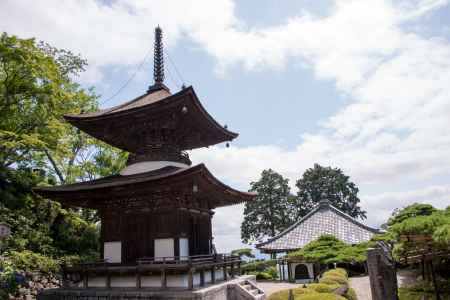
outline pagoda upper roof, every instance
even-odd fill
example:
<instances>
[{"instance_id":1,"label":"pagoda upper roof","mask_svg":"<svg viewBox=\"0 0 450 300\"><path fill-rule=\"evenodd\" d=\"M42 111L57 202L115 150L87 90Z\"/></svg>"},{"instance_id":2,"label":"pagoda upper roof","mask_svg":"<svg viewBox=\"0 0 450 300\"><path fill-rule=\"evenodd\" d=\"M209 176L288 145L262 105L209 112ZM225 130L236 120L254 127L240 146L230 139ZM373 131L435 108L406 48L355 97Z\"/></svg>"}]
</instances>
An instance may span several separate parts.
<instances>
[{"instance_id":1,"label":"pagoda upper roof","mask_svg":"<svg viewBox=\"0 0 450 300\"><path fill-rule=\"evenodd\" d=\"M180 150L188 150L212 145L232 140L239 135L230 131L216 121L204 108L200 102L194 90L191 86L183 89L172 95L167 88L163 86L157 89L151 89L146 93L128 102L107 109L75 115L64 115L65 119L70 123L88 134L113 146L132 153L137 153L149 145L148 139L142 138L142 135L170 135L171 142L175 141ZM160 133L165 130L168 132Z\"/></svg>"},{"instance_id":2,"label":"pagoda upper roof","mask_svg":"<svg viewBox=\"0 0 450 300\"><path fill-rule=\"evenodd\" d=\"M356 244L369 241L375 233L379 233L379 230L370 227L363 224L352 217L333 206L327 201L321 201L316 207L305 216L299 220L282 232L267 241L256 245L257 248L265 252L283 252L295 250L302 248L309 243L317 239L322 235L326 234L331 235L348 244Z\"/></svg>"},{"instance_id":3,"label":"pagoda upper roof","mask_svg":"<svg viewBox=\"0 0 450 300\"><path fill-rule=\"evenodd\" d=\"M163 203L173 200L190 202L194 198L206 201L208 205L207 209L237 204L251 200L256 196L252 193L242 192L234 189L221 182L211 174L203 163L192 167L182 168L171 166L148 172L130 175L114 175L90 181L58 186L44 187L38 187L33 190L41 196L55 200L69 206L99 209L107 207L116 200L122 203L132 202L140 199L148 203L160 196ZM192 189L196 185L196 192Z\"/></svg>"}]
</instances>

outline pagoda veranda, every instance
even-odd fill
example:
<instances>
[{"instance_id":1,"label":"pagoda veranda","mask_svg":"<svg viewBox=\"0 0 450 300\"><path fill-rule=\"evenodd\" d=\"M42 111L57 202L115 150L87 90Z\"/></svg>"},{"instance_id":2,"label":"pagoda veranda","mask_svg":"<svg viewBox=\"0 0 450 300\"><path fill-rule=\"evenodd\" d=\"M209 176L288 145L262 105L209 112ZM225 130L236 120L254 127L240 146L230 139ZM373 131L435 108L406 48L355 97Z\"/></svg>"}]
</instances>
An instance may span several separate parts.
<instances>
[{"instance_id":1,"label":"pagoda veranda","mask_svg":"<svg viewBox=\"0 0 450 300\"><path fill-rule=\"evenodd\" d=\"M102 261L66 267L64 273L67 288L110 288L119 287L142 288L162 288L181 287L189 289L233 277L240 265L240 258L216 253L213 243L211 222L215 208L251 201L255 195L232 189L213 176L203 164L193 166L186 151L233 140L237 135L217 123L202 106L192 86L172 94L164 84L164 70L161 31L158 27L155 31L155 47L154 82L145 94L115 107L78 115L66 115L65 120L93 137L130 153L126 167L118 174L90 181L61 186L36 188L35 192L42 196L59 202L68 207L97 209L101 222L101 255Z\"/></svg>"}]
</instances>

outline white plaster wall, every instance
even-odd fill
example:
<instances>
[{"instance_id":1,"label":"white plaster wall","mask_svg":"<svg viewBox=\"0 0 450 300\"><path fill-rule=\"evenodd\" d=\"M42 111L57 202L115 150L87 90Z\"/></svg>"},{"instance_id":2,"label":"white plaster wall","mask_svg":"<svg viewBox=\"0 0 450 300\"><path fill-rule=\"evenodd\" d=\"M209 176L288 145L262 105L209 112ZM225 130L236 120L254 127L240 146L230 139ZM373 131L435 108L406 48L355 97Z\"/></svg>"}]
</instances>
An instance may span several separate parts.
<instances>
[{"instance_id":1,"label":"white plaster wall","mask_svg":"<svg viewBox=\"0 0 450 300\"><path fill-rule=\"evenodd\" d=\"M200 285L200 273L195 273L193 278L194 284L194 285L198 285L196 286Z\"/></svg>"},{"instance_id":2,"label":"white plaster wall","mask_svg":"<svg viewBox=\"0 0 450 300\"><path fill-rule=\"evenodd\" d=\"M114 241L112 242L105 242L104 245L104 258L107 262L114 263L121 263L121 252L122 248L121 243L120 241Z\"/></svg>"},{"instance_id":3,"label":"white plaster wall","mask_svg":"<svg viewBox=\"0 0 450 300\"><path fill-rule=\"evenodd\" d=\"M136 287L136 277L134 276L122 276L118 277L111 277L111 287Z\"/></svg>"},{"instance_id":4,"label":"white plaster wall","mask_svg":"<svg viewBox=\"0 0 450 300\"><path fill-rule=\"evenodd\" d=\"M112 287L136 287L136 276L113 276L110 283ZM188 274L182 274L180 275L167 275L167 287L179 287L188 288ZM141 276L141 287L161 287L161 275L157 275L153 276ZM105 276L99 276L95 277L88 277L88 287L106 287L106 280L107 280ZM200 286L200 273L198 272L193 275L193 281L195 286ZM216 280L223 280L223 273L222 269L215 271L216 276ZM205 283L211 283L211 271L205 271ZM78 287L83 287L83 282L79 282Z\"/></svg>"},{"instance_id":5,"label":"white plaster wall","mask_svg":"<svg viewBox=\"0 0 450 300\"><path fill-rule=\"evenodd\" d=\"M167 277L167 286L170 287L188 287L188 276L186 275L170 275L168 276Z\"/></svg>"},{"instance_id":6,"label":"white plaster wall","mask_svg":"<svg viewBox=\"0 0 450 300\"><path fill-rule=\"evenodd\" d=\"M161 276L142 276L141 279L141 286L144 287L161 287Z\"/></svg>"},{"instance_id":7,"label":"white plaster wall","mask_svg":"<svg viewBox=\"0 0 450 300\"><path fill-rule=\"evenodd\" d=\"M173 257L174 255L174 239L172 238L167 238L165 239L156 239L154 240L155 252L155 260L158 260L158 257Z\"/></svg>"},{"instance_id":8,"label":"white plaster wall","mask_svg":"<svg viewBox=\"0 0 450 300\"><path fill-rule=\"evenodd\" d=\"M124 175L123 176L147 172L163 168L169 166L173 166L181 168L185 168L189 167L188 165L181 163L177 162L165 161L143 161L145 162L140 162L130 165L126 167L121 171L120 170L120 175Z\"/></svg>"},{"instance_id":9,"label":"white plaster wall","mask_svg":"<svg viewBox=\"0 0 450 300\"><path fill-rule=\"evenodd\" d=\"M88 287L106 287L106 277L89 277L88 280Z\"/></svg>"},{"instance_id":10,"label":"white plaster wall","mask_svg":"<svg viewBox=\"0 0 450 300\"><path fill-rule=\"evenodd\" d=\"M184 259L188 259L187 256L189 256L189 242L188 238L180 238L179 241L179 255L183 257L184 256L186 256L186 258L181 258Z\"/></svg>"},{"instance_id":11,"label":"white plaster wall","mask_svg":"<svg viewBox=\"0 0 450 300\"><path fill-rule=\"evenodd\" d=\"M285 280L288 280L288 276L289 274L287 265L282 264L281 266L281 270L282 274L279 274L280 278L285 278ZM281 265L277 264L277 272L280 272L280 266ZM281 276L283 273L284 277Z\"/></svg>"},{"instance_id":12,"label":"white plaster wall","mask_svg":"<svg viewBox=\"0 0 450 300\"><path fill-rule=\"evenodd\" d=\"M205 278L205 282L211 282L211 271L205 271L205 276L204 274Z\"/></svg>"},{"instance_id":13,"label":"white plaster wall","mask_svg":"<svg viewBox=\"0 0 450 300\"><path fill-rule=\"evenodd\" d=\"M223 269L217 269L215 273L216 277L216 280L223 280L224 276L223 275Z\"/></svg>"}]
</instances>

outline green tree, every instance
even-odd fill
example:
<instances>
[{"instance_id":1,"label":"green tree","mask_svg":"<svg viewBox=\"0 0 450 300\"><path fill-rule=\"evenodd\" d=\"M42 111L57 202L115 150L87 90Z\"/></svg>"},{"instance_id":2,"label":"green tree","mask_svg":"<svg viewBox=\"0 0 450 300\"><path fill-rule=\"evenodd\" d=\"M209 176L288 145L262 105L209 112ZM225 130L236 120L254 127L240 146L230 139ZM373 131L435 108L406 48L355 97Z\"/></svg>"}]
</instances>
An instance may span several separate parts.
<instances>
[{"instance_id":1,"label":"green tree","mask_svg":"<svg viewBox=\"0 0 450 300\"><path fill-rule=\"evenodd\" d=\"M63 113L77 113L83 110L90 110L96 107L95 97L87 93L76 84L71 81L71 77L77 75L83 68L86 62L69 52L56 50L47 45L36 43L34 39L21 39L3 33L0 38L0 166L6 167L15 164L34 166L42 166L43 161L34 154L48 150L54 150L62 136L67 133L67 126L62 119Z\"/></svg>"},{"instance_id":2,"label":"green tree","mask_svg":"<svg viewBox=\"0 0 450 300\"><path fill-rule=\"evenodd\" d=\"M38 185L50 185L82 181L117 173L126 161L126 154L100 142L79 131L64 120L63 115L91 111L98 108L97 97L92 91L81 88L73 79L85 69L86 61L68 51L54 48L47 44L30 39L23 39L3 33L0 37L0 220L11 225L13 234L6 242L7 251L30 251L50 256L73 255L89 255L98 251L98 228L94 222L97 218L94 212L87 210L64 210L59 204L39 197L32 193L32 187Z\"/></svg>"},{"instance_id":3,"label":"green tree","mask_svg":"<svg viewBox=\"0 0 450 300\"><path fill-rule=\"evenodd\" d=\"M252 249L248 248L242 248L240 249L236 249L232 251L231 250L231 255L235 255L242 259L244 257L250 258L250 259L255 257L253 253L252 254Z\"/></svg>"},{"instance_id":4,"label":"green tree","mask_svg":"<svg viewBox=\"0 0 450 300\"><path fill-rule=\"evenodd\" d=\"M400 210L395 210L392 217L388 220L388 232L397 242L396 246L397 250L402 250L407 242L403 243L400 238L403 235L429 235L432 239L436 248L442 246L446 249L450 243L450 206L445 209L437 209L431 205L414 203Z\"/></svg>"},{"instance_id":5,"label":"green tree","mask_svg":"<svg viewBox=\"0 0 450 300\"><path fill-rule=\"evenodd\" d=\"M48 174L50 183L68 183L93 179L99 176L117 172L126 160L126 154L95 140L64 121L63 115L91 111L98 108L97 97L92 90L84 90L72 80L82 72L87 64L85 60L69 51L58 49L42 42L38 43L33 39L23 39L3 33L0 37L0 167L19 166L43 170Z\"/></svg>"},{"instance_id":6,"label":"green tree","mask_svg":"<svg viewBox=\"0 0 450 300\"><path fill-rule=\"evenodd\" d=\"M343 242L332 235L323 235L307 244L301 249L288 254L289 257L300 258L308 262L314 262L323 264L338 263L344 263L363 262L367 260L367 256L366 253L370 243L363 243L355 245L349 245Z\"/></svg>"},{"instance_id":7,"label":"green tree","mask_svg":"<svg viewBox=\"0 0 450 300\"><path fill-rule=\"evenodd\" d=\"M358 217L362 219L366 218L366 212L360 208L359 204L360 200L357 195L359 190L355 184L351 182L349 176L345 175L340 168L323 167L315 163L314 167L306 170L301 178L295 183L298 189L296 205L295 206L297 218L302 217L314 208L321 200L325 199L329 200L332 205L344 212L353 217Z\"/></svg>"},{"instance_id":8,"label":"green tree","mask_svg":"<svg viewBox=\"0 0 450 300\"><path fill-rule=\"evenodd\" d=\"M438 210L431 205L429 204L414 203L414 204L409 205L401 209L395 209L388 221L387 224L388 226L392 226L396 224L400 223L408 219L420 216L428 216L437 211Z\"/></svg>"},{"instance_id":9,"label":"green tree","mask_svg":"<svg viewBox=\"0 0 450 300\"><path fill-rule=\"evenodd\" d=\"M251 192L256 192L257 195L254 201L246 202L244 212L244 219L241 228L241 238L244 243L249 243L255 241L260 241L266 237L272 237L283 230L293 222L291 211L293 203L287 179L281 175L270 169L263 171L259 180L255 182L251 182Z\"/></svg>"}]
</instances>

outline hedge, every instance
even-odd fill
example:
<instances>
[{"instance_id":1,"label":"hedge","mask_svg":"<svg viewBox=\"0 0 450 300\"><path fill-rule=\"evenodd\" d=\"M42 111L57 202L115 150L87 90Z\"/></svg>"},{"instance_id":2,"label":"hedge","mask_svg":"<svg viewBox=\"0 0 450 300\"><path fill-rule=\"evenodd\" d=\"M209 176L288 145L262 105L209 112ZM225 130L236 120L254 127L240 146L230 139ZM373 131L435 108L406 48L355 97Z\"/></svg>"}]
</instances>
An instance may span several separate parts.
<instances>
[{"instance_id":1,"label":"hedge","mask_svg":"<svg viewBox=\"0 0 450 300\"><path fill-rule=\"evenodd\" d=\"M332 293L337 289L343 286L348 286L348 273L343 269L339 268L325 272L319 282L320 283L314 283L308 284L306 288L301 287L292 289L293 295L295 300L358 300L354 289L348 288L347 292L342 296ZM269 296L268 300L287 300L289 296L289 289L279 291Z\"/></svg>"}]
</instances>

